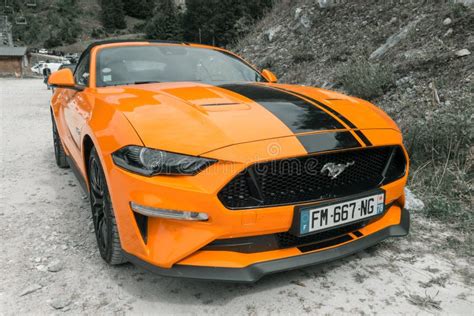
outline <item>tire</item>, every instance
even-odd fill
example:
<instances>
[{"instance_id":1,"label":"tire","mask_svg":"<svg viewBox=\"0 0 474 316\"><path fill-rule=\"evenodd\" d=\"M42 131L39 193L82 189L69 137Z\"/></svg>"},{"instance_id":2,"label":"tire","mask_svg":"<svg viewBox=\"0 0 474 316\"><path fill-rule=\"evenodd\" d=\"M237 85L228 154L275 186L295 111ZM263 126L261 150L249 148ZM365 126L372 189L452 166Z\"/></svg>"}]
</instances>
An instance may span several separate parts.
<instances>
[{"instance_id":1,"label":"tire","mask_svg":"<svg viewBox=\"0 0 474 316\"><path fill-rule=\"evenodd\" d=\"M64 168L69 168L69 166L64 149L62 142L59 135L55 121L54 116L51 114L52 125L53 141L55 160L58 167L61 168L66 169Z\"/></svg>"},{"instance_id":2,"label":"tire","mask_svg":"<svg viewBox=\"0 0 474 316\"><path fill-rule=\"evenodd\" d=\"M126 262L121 246L117 227L113 209L107 185L103 169L98 156L97 151L93 147L88 160L88 177L90 191L89 196L94 227L97 243L101 257L110 265L118 265Z\"/></svg>"}]
</instances>

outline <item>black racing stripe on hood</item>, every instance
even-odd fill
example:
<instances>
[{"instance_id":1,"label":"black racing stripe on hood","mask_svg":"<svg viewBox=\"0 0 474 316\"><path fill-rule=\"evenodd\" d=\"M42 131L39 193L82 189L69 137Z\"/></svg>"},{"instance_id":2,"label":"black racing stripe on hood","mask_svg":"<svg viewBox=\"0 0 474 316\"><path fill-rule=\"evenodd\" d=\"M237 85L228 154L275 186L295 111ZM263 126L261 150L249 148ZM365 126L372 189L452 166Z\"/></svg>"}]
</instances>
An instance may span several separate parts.
<instances>
[{"instance_id":1,"label":"black racing stripe on hood","mask_svg":"<svg viewBox=\"0 0 474 316\"><path fill-rule=\"evenodd\" d=\"M286 91L307 99L308 100L317 104L337 117L352 129L357 129L357 127L349 120L341 114L328 106L325 104L317 100L297 92L296 92L279 87L275 87L275 89L280 89L278 90ZM363 141L366 146L372 146L372 144L363 133L359 130L355 132L362 141Z\"/></svg>"},{"instance_id":2,"label":"black racing stripe on hood","mask_svg":"<svg viewBox=\"0 0 474 316\"><path fill-rule=\"evenodd\" d=\"M297 136L297 137L300 142L304 147L309 154L339 149L345 149L362 147L352 134L348 131L344 132L335 132L327 133L309 134Z\"/></svg>"},{"instance_id":3,"label":"black racing stripe on hood","mask_svg":"<svg viewBox=\"0 0 474 316\"><path fill-rule=\"evenodd\" d=\"M337 117L352 129L358 128L354 125L354 124L341 114L323 103L317 100L297 92L283 88L279 87L274 87L277 89L284 91L286 91L307 99L317 104L321 107L335 115Z\"/></svg>"},{"instance_id":4,"label":"black racing stripe on hood","mask_svg":"<svg viewBox=\"0 0 474 316\"><path fill-rule=\"evenodd\" d=\"M372 144L369 140L360 130L355 130L357 131L354 131L360 139L364 142L366 146L372 146Z\"/></svg>"},{"instance_id":5,"label":"black racing stripe on hood","mask_svg":"<svg viewBox=\"0 0 474 316\"><path fill-rule=\"evenodd\" d=\"M241 95L256 102L269 111L288 127L295 134L300 133L324 130L345 129L343 125L330 115L309 102L297 96L275 88L258 85L246 84L226 84L219 87Z\"/></svg>"}]
</instances>

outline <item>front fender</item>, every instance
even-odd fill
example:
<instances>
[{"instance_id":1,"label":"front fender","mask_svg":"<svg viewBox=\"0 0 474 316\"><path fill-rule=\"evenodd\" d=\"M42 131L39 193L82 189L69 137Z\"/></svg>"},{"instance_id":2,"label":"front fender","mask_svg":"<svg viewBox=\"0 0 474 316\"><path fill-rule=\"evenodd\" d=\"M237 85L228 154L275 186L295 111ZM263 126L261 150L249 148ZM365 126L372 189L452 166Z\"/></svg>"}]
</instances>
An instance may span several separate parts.
<instances>
[{"instance_id":1,"label":"front fender","mask_svg":"<svg viewBox=\"0 0 474 316\"><path fill-rule=\"evenodd\" d=\"M113 166L111 155L113 152L127 145L137 145L142 146L143 144L136 132L124 115L120 112L115 110L113 106L98 101L95 105L90 116L88 123L83 126L82 135L82 141L81 152L83 159L78 165L85 179L87 179L87 162L85 142L86 138L90 138L98 154L105 173L106 179L109 183L108 172Z\"/></svg>"}]
</instances>

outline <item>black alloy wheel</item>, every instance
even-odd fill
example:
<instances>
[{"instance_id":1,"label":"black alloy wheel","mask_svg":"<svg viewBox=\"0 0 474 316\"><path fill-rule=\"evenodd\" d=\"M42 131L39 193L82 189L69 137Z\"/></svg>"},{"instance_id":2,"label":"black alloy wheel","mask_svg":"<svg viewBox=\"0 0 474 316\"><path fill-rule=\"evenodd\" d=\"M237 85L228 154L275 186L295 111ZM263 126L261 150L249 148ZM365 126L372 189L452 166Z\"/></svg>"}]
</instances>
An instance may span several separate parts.
<instances>
[{"instance_id":1,"label":"black alloy wheel","mask_svg":"<svg viewBox=\"0 0 474 316\"><path fill-rule=\"evenodd\" d=\"M102 166L96 150L93 148L90 155L88 163L88 173L90 193L90 201L95 234L101 257L108 263L112 265L122 264L126 261L121 246L117 227L113 209L106 181Z\"/></svg>"}]
</instances>

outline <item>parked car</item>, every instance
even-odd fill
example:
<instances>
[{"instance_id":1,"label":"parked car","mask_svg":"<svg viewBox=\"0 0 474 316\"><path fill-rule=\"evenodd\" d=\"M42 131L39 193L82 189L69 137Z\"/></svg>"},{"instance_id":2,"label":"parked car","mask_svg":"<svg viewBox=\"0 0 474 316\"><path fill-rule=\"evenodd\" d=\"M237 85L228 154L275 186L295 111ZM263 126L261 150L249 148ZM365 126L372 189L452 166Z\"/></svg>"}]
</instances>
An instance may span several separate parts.
<instances>
[{"instance_id":1,"label":"parked car","mask_svg":"<svg viewBox=\"0 0 474 316\"><path fill-rule=\"evenodd\" d=\"M44 62L42 63L38 63L31 67L32 72L42 75L43 74L43 70L46 66L53 72L57 71L63 64L64 63L56 62L52 62L46 63L48 62Z\"/></svg>"},{"instance_id":2,"label":"parked car","mask_svg":"<svg viewBox=\"0 0 474 316\"><path fill-rule=\"evenodd\" d=\"M43 48L41 49L40 50L39 48L38 53L43 54L48 54L48 50Z\"/></svg>"},{"instance_id":3,"label":"parked car","mask_svg":"<svg viewBox=\"0 0 474 316\"><path fill-rule=\"evenodd\" d=\"M328 90L298 85L278 84L276 76L269 70L259 71L231 52L213 46L156 41L104 41L91 44L81 56L74 75L69 68L51 74L49 83L57 87L51 103L55 161L60 168L72 167L89 198L99 253L108 264L119 264L129 261L163 275L218 280L252 282L269 273L279 272L337 259L357 252L390 237L407 235L409 227L409 213L404 208L404 189L408 174L408 158L399 128L383 111L368 102Z\"/></svg>"}]
</instances>

